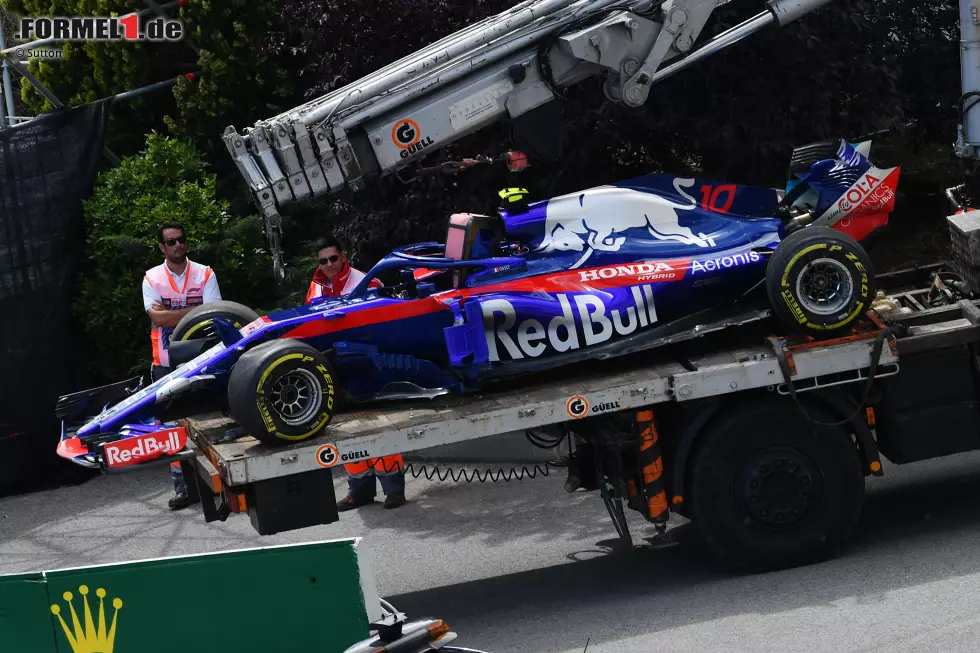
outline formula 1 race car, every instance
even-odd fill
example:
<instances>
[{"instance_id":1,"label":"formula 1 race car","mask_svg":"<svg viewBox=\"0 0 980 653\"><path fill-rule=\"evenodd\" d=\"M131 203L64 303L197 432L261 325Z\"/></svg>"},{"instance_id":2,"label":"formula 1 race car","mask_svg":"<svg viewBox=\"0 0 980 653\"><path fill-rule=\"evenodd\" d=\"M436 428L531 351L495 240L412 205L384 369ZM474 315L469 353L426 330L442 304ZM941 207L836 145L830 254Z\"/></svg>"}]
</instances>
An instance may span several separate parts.
<instances>
[{"instance_id":1,"label":"formula 1 race car","mask_svg":"<svg viewBox=\"0 0 980 653\"><path fill-rule=\"evenodd\" d=\"M223 408L250 434L268 444L297 442L321 433L344 402L431 397L471 391L493 381L582 361L623 356L773 315L788 329L822 338L847 332L868 308L875 295L871 262L859 242L886 223L894 207L899 168L879 169L868 161L870 142L854 145L844 141L800 147L793 152L787 189L775 189L656 174L530 203L520 188L501 192L504 204L496 217L463 213L451 216L446 243L421 243L394 250L374 266L351 294L261 316L241 305L225 301L202 305L187 314L173 332L170 356L174 372L146 387L136 379L62 398L58 409L64 424L60 454L80 463L94 465L98 444L144 434L169 420ZM387 283L382 288L368 288L375 277Z\"/></svg>"}]
</instances>

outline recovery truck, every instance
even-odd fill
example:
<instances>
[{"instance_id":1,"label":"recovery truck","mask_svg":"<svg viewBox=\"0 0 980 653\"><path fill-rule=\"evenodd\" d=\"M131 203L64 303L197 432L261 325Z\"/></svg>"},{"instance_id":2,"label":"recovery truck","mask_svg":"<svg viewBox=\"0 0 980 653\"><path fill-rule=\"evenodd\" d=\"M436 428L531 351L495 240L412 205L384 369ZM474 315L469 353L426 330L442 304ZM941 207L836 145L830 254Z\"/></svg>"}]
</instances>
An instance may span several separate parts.
<instances>
[{"instance_id":1,"label":"recovery truck","mask_svg":"<svg viewBox=\"0 0 980 653\"><path fill-rule=\"evenodd\" d=\"M768 321L750 320L629 361L595 362L517 387L471 396L379 405L336 416L323 435L282 448L263 445L219 414L187 420L191 443L179 456L209 522L246 512L258 533L271 533L336 521L331 471L344 463L520 431L574 444L575 484L598 491L623 542L632 542L624 510L633 508L663 533L671 512L689 518L700 542L723 560L752 569L784 568L831 556L846 543L860 517L866 476L882 474L882 457L898 465L980 448L980 303L977 298L978 225L963 185L947 193L966 208L948 217L958 260L879 276L880 295L860 327L846 337L820 341L782 336ZM599 75L608 100L633 108L644 104L654 84L770 25L788 25L830 0L769 0L763 12L694 48L713 10L728 0L529 0L439 41L360 80L239 133L229 126L223 137L265 218L277 275L282 275L280 207L315 197L364 190L375 179L402 171L437 149L495 122L511 120L518 135L548 133L559 88ZM980 94L979 20L972 0L961 0L963 99ZM965 106L956 153L974 159L980 139L980 114ZM475 163L476 159L442 166L452 174Z\"/></svg>"}]
</instances>

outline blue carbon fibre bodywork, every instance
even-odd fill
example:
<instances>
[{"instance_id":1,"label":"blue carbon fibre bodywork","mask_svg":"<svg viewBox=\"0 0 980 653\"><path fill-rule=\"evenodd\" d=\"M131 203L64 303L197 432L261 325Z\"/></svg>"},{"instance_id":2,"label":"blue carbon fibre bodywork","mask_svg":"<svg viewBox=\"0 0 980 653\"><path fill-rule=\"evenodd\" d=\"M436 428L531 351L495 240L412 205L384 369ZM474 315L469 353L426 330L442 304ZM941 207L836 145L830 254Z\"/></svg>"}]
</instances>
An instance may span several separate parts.
<instances>
[{"instance_id":1,"label":"blue carbon fibre bodywork","mask_svg":"<svg viewBox=\"0 0 980 653\"><path fill-rule=\"evenodd\" d=\"M223 392L236 361L249 347L278 338L296 338L330 355L345 392L356 401L382 397L395 383L462 393L480 386L485 379L524 373L530 362L546 362L552 367L602 351L604 357L620 342L636 347L655 346L655 338L691 318L729 305L765 280L766 261L784 234L785 218L776 216L784 191L661 174L654 174L531 203L521 212L499 211L500 241L494 244L501 257L465 259L446 258L441 243L421 243L397 249L374 266L351 294L273 313L238 331L226 325L219 330L224 341L152 384L139 389L86 422L74 433L79 437L118 432L127 424L150 420L171 398L205 387ZM818 211L852 212L845 200L853 194L870 197L876 189L861 180L885 178L858 149L842 141L835 159L819 162L800 180ZM393 274L397 281L381 289L368 289L370 279ZM462 283L452 281L457 273L467 275Z\"/></svg>"}]
</instances>

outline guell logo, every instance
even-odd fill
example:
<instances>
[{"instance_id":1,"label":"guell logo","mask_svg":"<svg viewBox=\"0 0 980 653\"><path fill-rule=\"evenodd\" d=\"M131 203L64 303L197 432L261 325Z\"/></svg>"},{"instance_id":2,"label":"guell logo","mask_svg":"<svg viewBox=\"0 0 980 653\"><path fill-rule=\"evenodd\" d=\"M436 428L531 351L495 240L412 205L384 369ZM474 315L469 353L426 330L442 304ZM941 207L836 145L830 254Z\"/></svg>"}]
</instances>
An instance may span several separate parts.
<instances>
[{"instance_id":1,"label":"guell logo","mask_svg":"<svg viewBox=\"0 0 980 653\"><path fill-rule=\"evenodd\" d=\"M51 39L62 41L115 41L119 40L169 42L181 40L185 32L181 21L160 17L148 19L141 23L141 17L135 13L120 17L21 17L19 38L24 40Z\"/></svg>"}]
</instances>

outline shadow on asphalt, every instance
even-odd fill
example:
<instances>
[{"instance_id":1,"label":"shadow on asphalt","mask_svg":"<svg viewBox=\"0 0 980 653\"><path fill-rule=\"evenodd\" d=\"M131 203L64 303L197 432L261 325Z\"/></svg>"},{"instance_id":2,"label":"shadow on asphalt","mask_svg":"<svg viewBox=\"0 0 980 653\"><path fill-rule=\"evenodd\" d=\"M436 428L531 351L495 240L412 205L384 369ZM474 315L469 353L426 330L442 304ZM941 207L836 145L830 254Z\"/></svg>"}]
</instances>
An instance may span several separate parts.
<instances>
[{"instance_id":1,"label":"shadow on asphalt","mask_svg":"<svg viewBox=\"0 0 980 653\"><path fill-rule=\"evenodd\" d=\"M99 475L100 471L86 469L60 458L54 454L53 448L35 451L23 446L12 446L0 441L0 499L81 484Z\"/></svg>"},{"instance_id":2,"label":"shadow on asphalt","mask_svg":"<svg viewBox=\"0 0 980 653\"><path fill-rule=\"evenodd\" d=\"M522 492L522 486L542 483L540 479L494 483L443 483L407 478L406 492L409 502L395 511L368 508L357 511L367 530L386 529L410 534L413 539L432 538L447 542L461 542L476 537L486 546L497 546L519 539L530 538L541 541L585 539L591 541L604 539L616 535L596 492L567 494L557 484L553 493L537 487ZM547 475L564 481L566 472L565 468L550 468ZM511 465L477 465L479 469L508 470ZM379 487L378 500L383 498Z\"/></svg>"},{"instance_id":3,"label":"shadow on asphalt","mask_svg":"<svg viewBox=\"0 0 980 653\"><path fill-rule=\"evenodd\" d=\"M32 570L92 564L165 555L176 546L185 542L190 528L186 520L161 516L172 515L164 504L173 493L167 466L158 466L118 476L102 477L98 474L87 483L82 477L73 488L65 478L48 492L25 493L0 500L0 544L20 540L25 548L22 554L19 548L5 554L3 562L17 568L19 556L29 562ZM208 532L210 538L221 539L220 524ZM147 550L133 549L137 542L145 543ZM201 509L198 505L182 514ZM193 517L203 520L199 513Z\"/></svg>"},{"instance_id":4,"label":"shadow on asphalt","mask_svg":"<svg viewBox=\"0 0 980 653\"><path fill-rule=\"evenodd\" d=\"M467 551L465 539L477 537L487 546L510 545L506 554L543 543L580 542L566 546L568 563L454 584L427 567L424 582L432 589L385 596L410 617L435 616L446 619L460 635L459 645L492 650L577 651L640 636L743 615L784 613L802 608L828 606L847 600L874 606L891 591L973 574L980 568L980 504L980 459L979 455L950 458L924 467L888 468L885 480L871 479L862 521L850 547L837 560L765 575L738 574L712 563L690 545L660 550L641 549L612 553L593 544L611 537L613 530L594 493L567 495L558 486L538 493L522 491L522 483L482 484L409 484L410 503L394 512L372 508L357 511L366 528L390 531L393 538L454 545L449 550ZM255 545L252 535L239 525L214 523L205 533L192 529L189 520L161 518L170 489L166 468L128 475L126 484L99 481L48 495L15 499L20 509L0 519L0 542L24 538L31 546L31 568L45 568L71 559L73 565L105 561L105 552L138 541L140 558L164 555L187 548L187 538L207 537L207 546ZM374 559L374 565L411 564L411 555L394 560ZM42 533L31 533L45 523L54 525ZM676 529L682 542L686 535L684 527ZM0 501L0 517L10 505ZM458 568L460 560L445 563Z\"/></svg>"},{"instance_id":5,"label":"shadow on asphalt","mask_svg":"<svg viewBox=\"0 0 980 653\"><path fill-rule=\"evenodd\" d=\"M674 628L748 614L774 614L851 599L863 604L879 602L890 591L976 573L980 565L980 551L975 544L980 535L980 471L959 470L952 476L908 481L896 487L877 487L867 496L862 520L849 548L838 558L819 564L766 574L742 574L713 563L690 545L658 550L639 549L611 552L599 548L572 553L567 564L388 597L397 608L413 617L436 616L446 620L460 636L459 645L478 648L492 641L497 650L581 651L590 640L590 647ZM687 539L686 526L677 529L682 542ZM932 550L937 555L924 557L922 552Z\"/></svg>"}]
</instances>

